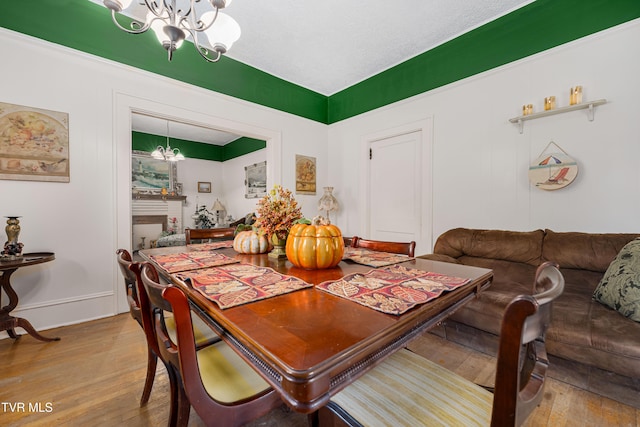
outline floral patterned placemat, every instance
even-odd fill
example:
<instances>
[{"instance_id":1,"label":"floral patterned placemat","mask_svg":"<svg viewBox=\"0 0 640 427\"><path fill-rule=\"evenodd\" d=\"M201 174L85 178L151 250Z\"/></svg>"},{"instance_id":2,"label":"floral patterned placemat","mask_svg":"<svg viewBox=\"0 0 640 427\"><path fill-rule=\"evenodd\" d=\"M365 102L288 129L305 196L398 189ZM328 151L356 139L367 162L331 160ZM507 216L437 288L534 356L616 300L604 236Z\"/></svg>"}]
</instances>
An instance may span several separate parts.
<instances>
[{"instance_id":1,"label":"floral patterned placemat","mask_svg":"<svg viewBox=\"0 0 640 427\"><path fill-rule=\"evenodd\" d=\"M260 267L249 264L241 263L237 264L180 273L175 276L184 281L189 280L193 288L209 299L217 303L220 308L224 309L260 300L313 286L295 277L281 274L268 267Z\"/></svg>"},{"instance_id":2,"label":"floral patterned placemat","mask_svg":"<svg viewBox=\"0 0 640 427\"><path fill-rule=\"evenodd\" d=\"M363 248L345 247L343 259L348 259L357 263L373 267L382 267L414 259L406 255L375 251Z\"/></svg>"},{"instance_id":3,"label":"floral patterned placemat","mask_svg":"<svg viewBox=\"0 0 640 427\"><path fill-rule=\"evenodd\" d=\"M225 240L223 241L213 242L187 245L190 251L208 251L225 248L233 248L233 240Z\"/></svg>"},{"instance_id":4,"label":"floral patterned placemat","mask_svg":"<svg viewBox=\"0 0 640 427\"><path fill-rule=\"evenodd\" d=\"M224 265L234 263L238 263L239 261L220 253L212 252L193 251L174 254L162 255L152 255L151 258L162 268L169 273L174 273L184 271Z\"/></svg>"},{"instance_id":5,"label":"floral patterned placemat","mask_svg":"<svg viewBox=\"0 0 640 427\"><path fill-rule=\"evenodd\" d=\"M470 279L448 276L431 272L408 268L398 265L394 265L373 270L365 274L356 273L350 274L336 281L328 281L317 284L316 288L350 300L385 313L399 315L419 304L425 303L439 296L445 291L449 291L468 283Z\"/></svg>"}]
</instances>

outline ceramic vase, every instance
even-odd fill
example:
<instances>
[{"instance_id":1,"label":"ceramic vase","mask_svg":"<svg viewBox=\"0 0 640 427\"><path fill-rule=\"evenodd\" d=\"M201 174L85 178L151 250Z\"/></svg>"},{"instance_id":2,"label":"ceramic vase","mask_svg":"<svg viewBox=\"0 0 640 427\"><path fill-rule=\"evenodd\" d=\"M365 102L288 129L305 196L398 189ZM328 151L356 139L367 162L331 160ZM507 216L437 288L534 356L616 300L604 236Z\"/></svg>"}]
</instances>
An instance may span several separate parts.
<instances>
[{"instance_id":1,"label":"ceramic vase","mask_svg":"<svg viewBox=\"0 0 640 427\"><path fill-rule=\"evenodd\" d=\"M20 228L19 217L15 216L8 216L7 223L5 229L7 236L7 241L5 242L4 249L2 255L3 257L7 257L12 259L21 257L22 253L23 244L18 242L18 237L20 232Z\"/></svg>"}]
</instances>

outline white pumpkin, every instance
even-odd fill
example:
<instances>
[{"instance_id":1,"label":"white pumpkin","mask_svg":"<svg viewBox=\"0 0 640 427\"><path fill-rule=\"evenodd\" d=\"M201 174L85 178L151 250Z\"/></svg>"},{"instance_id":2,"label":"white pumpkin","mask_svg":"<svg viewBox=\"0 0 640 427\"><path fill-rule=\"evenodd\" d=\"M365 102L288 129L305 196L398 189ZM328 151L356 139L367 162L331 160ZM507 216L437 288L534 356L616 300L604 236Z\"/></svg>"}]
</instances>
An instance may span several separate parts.
<instances>
[{"instance_id":1,"label":"white pumpkin","mask_svg":"<svg viewBox=\"0 0 640 427\"><path fill-rule=\"evenodd\" d=\"M257 254L266 253L269 249L269 243L265 235L262 235L255 231L241 231L234 237L233 248L236 252L243 254Z\"/></svg>"}]
</instances>

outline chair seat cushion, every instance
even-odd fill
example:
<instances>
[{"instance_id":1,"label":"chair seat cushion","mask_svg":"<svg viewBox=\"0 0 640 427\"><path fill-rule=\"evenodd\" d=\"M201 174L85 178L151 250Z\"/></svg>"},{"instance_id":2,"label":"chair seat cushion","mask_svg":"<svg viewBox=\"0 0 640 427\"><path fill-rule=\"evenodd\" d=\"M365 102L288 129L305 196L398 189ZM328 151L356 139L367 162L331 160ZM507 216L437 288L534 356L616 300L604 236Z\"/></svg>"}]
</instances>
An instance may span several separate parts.
<instances>
[{"instance_id":1,"label":"chair seat cushion","mask_svg":"<svg viewBox=\"0 0 640 427\"><path fill-rule=\"evenodd\" d=\"M486 426L490 424L493 399L493 395L483 388L426 359L407 350L403 349L395 353L378 366L332 398L333 404L337 404L364 426L401 426L434 425Z\"/></svg>"},{"instance_id":2,"label":"chair seat cushion","mask_svg":"<svg viewBox=\"0 0 640 427\"><path fill-rule=\"evenodd\" d=\"M192 314L192 320L194 336L196 347L200 347L209 343L215 342L220 340L220 338L199 316ZM177 334L175 322L172 312L164 311L165 324L166 326L168 335L172 342L177 343Z\"/></svg>"},{"instance_id":3,"label":"chair seat cushion","mask_svg":"<svg viewBox=\"0 0 640 427\"><path fill-rule=\"evenodd\" d=\"M246 399L263 392L271 386L263 379L233 350L225 342L218 342L197 352L198 364L203 384L207 392L213 399L223 403L233 403Z\"/></svg>"}]
</instances>

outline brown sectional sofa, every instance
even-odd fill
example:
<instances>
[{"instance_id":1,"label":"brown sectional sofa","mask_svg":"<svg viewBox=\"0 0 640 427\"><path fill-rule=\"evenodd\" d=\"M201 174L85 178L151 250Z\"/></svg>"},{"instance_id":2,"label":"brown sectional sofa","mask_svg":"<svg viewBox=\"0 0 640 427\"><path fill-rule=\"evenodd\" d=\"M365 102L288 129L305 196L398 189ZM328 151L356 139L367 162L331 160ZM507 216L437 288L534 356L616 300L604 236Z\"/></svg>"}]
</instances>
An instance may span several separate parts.
<instances>
[{"instance_id":1,"label":"brown sectional sofa","mask_svg":"<svg viewBox=\"0 0 640 427\"><path fill-rule=\"evenodd\" d=\"M547 260L558 263L566 281L564 293L554 302L552 323L547 334L547 349L549 354L570 362L570 366L581 366L578 370L582 376L589 375L589 368L594 367L607 373L619 374L636 393L640 393L640 324L593 300L592 294L611 262L626 243L640 236L635 234L596 234L542 230L523 232L495 230L479 230L459 228L446 232L437 239L433 254L420 256L424 258L494 269L494 281L487 290L452 316L437 334L456 337L453 341L461 341L482 351L494 352L504 307L516 294L531 293L536 267ZM631 404L638 404L632 399Z\"/></svg>"}]
</instances>

